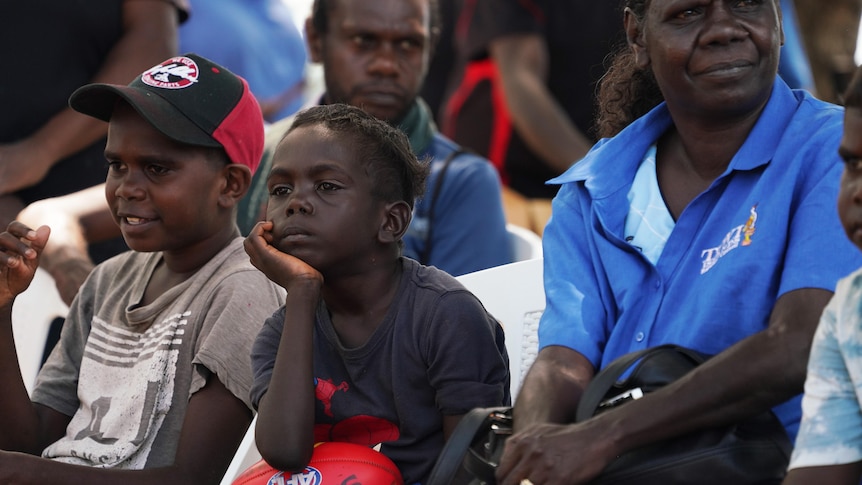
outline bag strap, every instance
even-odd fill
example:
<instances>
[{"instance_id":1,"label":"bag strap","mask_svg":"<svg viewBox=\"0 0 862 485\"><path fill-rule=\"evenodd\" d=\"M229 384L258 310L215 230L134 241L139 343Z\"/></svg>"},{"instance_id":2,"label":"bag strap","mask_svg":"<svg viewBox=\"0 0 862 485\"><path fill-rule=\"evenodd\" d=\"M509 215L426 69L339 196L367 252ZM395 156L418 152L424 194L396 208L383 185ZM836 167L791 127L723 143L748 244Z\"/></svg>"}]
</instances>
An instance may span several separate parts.
<instances>
[{"instance_id":1,"label":"bag strap","mask_svg":"<svg viewBox=\"0 0 862 485\"><path fill-rule=\"evenodd\" d=\"M431 195L430 204L427 215L428 219L428 227L425 238L425 242L422 253L418 255L420 263L428 264L432 248L432 239L433 229L435 225L435 208L444 183L447 172L453 160L461 154L467 151L459 147L453 151L444 159L443 164L438 176Z\"/></svg>"},{"instance_id":2,"label":"bag strap","mask_svg":"<svg viewBox=\"0 0 862 485\"><path fill-rule=\"evenodd\" d=\"M461 419L440 453L425 485L450 485L453 481L461 467L465 457L468 453L472 444L477 440L487 435L483 432L489 428L490 419L493 414L499 412L505 412L511 409L510 407L490 407L486 408L475 408L465 414Z\"/></svg>"},{"instance_id":3,"label":"bag strap","mask_svg":"<svg viewBox=\"0 0 862 485\"><path fill-rule=\"evenodd\" d=\"M690 349L674 344L665 344L632 352L619 357L595 375L594 379L587 386L580 400L576 414L576 422L581 422L593 416L596 410L611 388L617 381L635 362L655 354L672 350L685 354L695 362L700 363L704 361L704 356Z\"/></svg>"}]
</instances>

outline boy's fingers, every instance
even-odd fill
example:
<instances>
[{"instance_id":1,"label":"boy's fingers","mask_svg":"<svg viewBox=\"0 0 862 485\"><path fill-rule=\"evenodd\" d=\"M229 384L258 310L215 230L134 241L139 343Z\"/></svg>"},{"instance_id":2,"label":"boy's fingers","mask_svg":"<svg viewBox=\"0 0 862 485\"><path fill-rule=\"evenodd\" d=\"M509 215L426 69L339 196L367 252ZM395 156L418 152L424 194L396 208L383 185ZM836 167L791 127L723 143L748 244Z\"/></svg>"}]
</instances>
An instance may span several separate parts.
<instances>
[{"instance_id":1,"label":"boy's fingers","mask_svg":"<svg viewBox=\"0 0 862 485\"><path fill-rule=\"evenodd\" d=\"M32 243L31 246L35 248L40 252L44 249L45 245L46 245L50 235L50 230L49 226L44 225L39 227L39 228L32 232L32 237L30 237Z\"/></svg>"},{"instance_id":2,"label":"boy's fingers","mask_svg":"<svg viewBox=\"0 0 862 485\"><path fill-rule=\"evenodd\" d=\"M33 258L37 256L37 252L30 245L26 238L26 234L23 236L17 236L7 231L0 234L0 251L2 251L5 257L4 259L7 260L11 257L19 258L22 256Z\"/></svg>"},{"instance_id":3,"label":"boy's fingers","mask_svg":"<svg viewBox=\"0 0 862 485\"><path fill-rule=\"evenodd\" d=\"M28 226L18 221L13 221L6 227L6 232L18 238L25 239L30 239L35 237L36 233Z\"/></svg>"}]
</instances>

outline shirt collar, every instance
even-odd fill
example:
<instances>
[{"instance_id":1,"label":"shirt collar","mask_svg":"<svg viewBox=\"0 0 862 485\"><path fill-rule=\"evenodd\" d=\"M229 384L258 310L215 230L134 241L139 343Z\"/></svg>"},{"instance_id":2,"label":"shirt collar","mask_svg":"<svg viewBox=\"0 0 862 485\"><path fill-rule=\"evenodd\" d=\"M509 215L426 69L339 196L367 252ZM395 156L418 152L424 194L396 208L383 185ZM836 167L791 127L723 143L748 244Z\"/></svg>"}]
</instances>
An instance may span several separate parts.
<instances>
[{"instance_id":1,"label":"shirt collar","mask_svg":"<svg viewBox=\"0 0 862 485\"><path fill-rule=\"evenodd\" d=\"M585 157L559 176L548 181L549 184L561 184L584 181L586 187L594 197L602 197L630 185L634 174L646 151L673 123L666 105L663 101L645 115L637 119L615 136L600 140ZM733 170L750 170L768 163L773 157L783 132L793 117L800 101L782 79L776 78L769 101L745 141L731 161L727 173Z\"/></svg>"}]
</instances>

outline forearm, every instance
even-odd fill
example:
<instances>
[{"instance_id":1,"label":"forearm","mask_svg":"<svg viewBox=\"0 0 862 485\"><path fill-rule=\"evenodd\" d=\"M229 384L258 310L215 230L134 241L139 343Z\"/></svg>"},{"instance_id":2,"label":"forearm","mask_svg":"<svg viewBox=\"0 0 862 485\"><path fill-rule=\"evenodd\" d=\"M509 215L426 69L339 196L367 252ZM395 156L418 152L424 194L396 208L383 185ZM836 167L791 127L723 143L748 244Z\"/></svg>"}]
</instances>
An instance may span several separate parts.
<instances>
[{"instance_id":1,"label":"forearm","mask_svg":"<svg viewBox=\"0 0 862 485\"><path fill-rule=\"evenodd\" d=\"M0 452L0 483L13 483L17 485L41 485L49 483L85 483L89 485L113 485L120 483L127 485L185 485L190 483L217 485L222 477L213 472L207 473L192 472L176 466L145 470L125 470L98 468L61 463L35 456L16 453Z\"/></svg>"},{"instance_id":2,"label":"forearm","mask_svg":"<svg viewBox=\"0 0 862 485\"><path fill-rule=\"evenodd\" d=\"M547 423L570 423L574 421L577 406L584 389L593 376L593 368L587 359L573 350L557 346L543 348L531 367L518 394L514 408L514 429L519 431L536 424Z\"/></svg>"},{"instance_id":3,"label":"forearm","mask_svg":"<svg viewBox=\"0 0 862 485\"><path fill-rule=\"evenodd\" d=\"M40 452L44 444L39 432L42 428L39 417L29 397L21 374L12 330L11 313L12 301L7 305L0 307L0 380L3 384L3 392L0 401L0 449L18 451L34 454Z\"/></svg>"},{"instance_id":4,"label":"forearm","mask_svg":"<svg viewBox=\"0 0 862 485\"><path fill-rule=\"evenodd\" d=\"M549 59L545 41L537 34L511 35L494 41L490 47L491 54L499 70L503 94L515 129L531 150L541 158L552 168L561 173L586 154L593 144L574 124L546 86Z\"/></svg>"},{"instance_id":5,"label":"forearm","mask_svg":"<svg viewBox=\"0 0 862 485\"><path fill-rule=\"evenodd\" d=\"M684 377L660 390L598 417L609 429L617 431L616 442L625 444L619 453L639 446L700 429L730 424L767 410L802 392L811 342L818 318L831 293L823 290L800 290L807 305L785 305L775 311L769 328L745 339L702 364Z\"/></svg>"},{"instance_id":6,"label":"forearm","mask_svg":"<svg viewBox=\"0 0 862 485\"><path fill-rule=\"evenodd\" d=\"M101 184L69 194L40 200L29 205L18 215L17 219L31 227L47 224L52 230L52 235L43 257L50 256L52 249L59 247L71 247L86 255L87 244L105 241L121 235L119 227L113 218L105 197L105 184Z\"/></svg>"},{"instance_id":7,"label":"forearm","mask_svg":"<svg viewBox=\"0 0 862 485\"><path fill-rule=\"evenodd\" d=\"M83 282L95 266L88 253L89 244L120 236L119 226L115 223L108 207L104 193L104 183L96 186L63 196L39 200L29 205L19 213L17 219L30 227L48 225L51 229L51 237L43 251L40 260L40 266L53 277L64 302L69 305Z\"/></svg>"},{"instance_id":8,"label":"forearm","mask_svg":"<svg viewBox=\"0 0 862 485\"><path fill-rule=\"evenodd\" d=\"M281 337L269 388L260 401L256 430L256 442L262 456L274 467L285 470L300 470L310 461L314 443L315 395L312 355L314 317L320 291L307 284L297 288L289 288L286 300L285 324Z\"/></svg>"},{"instance_id":9,"label":"forearm","mask_svg":"<svg viewBox=\"0 0 862 485\"><path fill-rule=\"evenodd\" d=\"M820 483L832 485L858 485L862 476L862 462L854 462L854 463L823 466L797 468L790 470L782 485L806 485L814 483Z\"/></svg>"},{"instance_id":10,"label":"forearm","mask_svg":"<svg viewBox=\"0 0 862 485\"><path fill-rule=\"evenodd\" d=\"M126 0L123 9L123 35L110 50L101 67L89 82L126 85L143 70L178 52L177 30L178 18L175 5L159 0ZM86 147L106 135L108 124L76 112L67 107L59 112L29 138L28 142L44 155L40 159L52 164Z\"/></svg>"},{"instance_id":11,"label":"forearm","mask_svg":"<svg viewBox=\"0 0 862 485\"><path fill-rule=\"evenodd\" d=\"M515 129L530 149L546 162L548 166L561 174L584 156L592 146L592 142L574 126L571 120L553 98L551 94L543 84L537 83L535 79L529 79L522 82L515 81L513 86L504 81L503 87L507 105ZM519 76L526 76L522 72Z\"/></svg>"}]
</instances>

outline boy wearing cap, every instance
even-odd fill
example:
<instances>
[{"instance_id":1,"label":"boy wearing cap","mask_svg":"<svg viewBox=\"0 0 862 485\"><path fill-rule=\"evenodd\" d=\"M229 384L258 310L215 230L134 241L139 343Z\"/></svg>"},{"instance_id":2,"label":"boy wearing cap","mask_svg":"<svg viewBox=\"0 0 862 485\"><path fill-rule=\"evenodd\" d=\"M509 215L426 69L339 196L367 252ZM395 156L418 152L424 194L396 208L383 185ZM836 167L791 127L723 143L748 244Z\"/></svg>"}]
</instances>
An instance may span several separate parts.
<instances>
[{"instance_id":1,"label":"boy wearing cap","mask_svg":"<svg viewBox=\"0 0 862 485\"><path fill-rule=\"evenodd\" d=\"M247 398L252 378L247 356L261 322L278 307L284 293L248 262L235 220L237 203L247 190L262 151L263 127L261 112L245 81L206 59L190 54L170 59L144 73L127 86L90 84L74 92L69 104L78 111L110 122L105 153L108 163L106 195L112 214L131 250L96 267L73 302L60 341L40 373L31 400L27 395L17 364L11 328L11 308L15 298L29 285L50 232L46 225L34 231L15 221L0 236L0 376L4 389L0 402L0 448L21 453L0 452L0 483L146 483L218 483L253 415Z\"/></svg>"}]
</instances>

